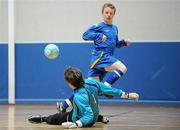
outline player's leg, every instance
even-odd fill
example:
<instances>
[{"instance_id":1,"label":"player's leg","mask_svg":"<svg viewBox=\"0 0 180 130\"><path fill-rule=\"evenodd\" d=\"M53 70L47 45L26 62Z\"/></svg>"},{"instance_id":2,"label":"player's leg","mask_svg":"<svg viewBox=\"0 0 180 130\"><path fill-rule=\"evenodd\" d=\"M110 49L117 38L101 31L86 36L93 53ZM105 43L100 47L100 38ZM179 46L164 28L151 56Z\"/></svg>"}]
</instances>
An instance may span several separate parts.
<instances>
[{"instance_id":1,"label":"player's leg","mask_svg":"<svg viewBox=\"0 0 180 130\"><path fill-rule=\"evenodd\" d=\"M112 86L115 82L127 72L127 69L125 65L120 61L116 61L116 62L109 66L105 68L105 71L108 71L108 77L105 79L104 84L108 86Z\"/></svg>"},{"instance_id":2,"label":"player's leg","mask_svg":"<svg viewBox=\"0 0 180 130\"><path fill-rule=\"evenodd\" d=\"M46 118L46 122L47 124L51 124L58 125L59 124L60 125L64 122L70 121L71 123L72 121L72 110L71 112L57 113L53 115L51 115Z\"/></svg>"},{"instance_id":3,"label":"player's leg","mask_svg":"<svg viewBox=\"0 0 180 130\"><path fill-rule=\"evenodd\" d=\"M122 62L118 61L116 61L116 62L112 64L112 65L105 68L106 72L107 70L109 74L105 80L104 84L108 86L112 86L115 82L127 72L127 68L126 67ZM139 99L139 95L135 93L123 93L121 97L124 98L135 100L138 100Z\"/></svg>"},{"instance_id":4,"label":"player's leg","mask_svg":"<svg viewBox=\"0 0 180 130\"><path fill-rule=\"evenodd\" d=\"M47 116L36 115L38 116L32 116L29 118L28 119L29 122L34 123L39 123L46 122L48 124L61 125L63 122L72 121L72 111L70 112L58 113L45 117Z\"/></svg>"},{"instance_id":5,"label":"player's leg","mask_svg":"<svg viewBox=\"0 0 180 130\"><path fill-rule=\"evenodd\" d=\"M72 95L63 102L57 102L57 112L59 113L66 112L69 107L70 111L71 109L72 111L73 105L72 106L74 95Z\"/></svg>"},{"instance_id":6,"label":"player's leg","mask_svg":"<svg viewBox=\"0 0 180 130\"><path fill-rule=\"evenodd\" d=\"M88 77L91 78L97 81L100 81L100 77L98 76L94 77Z\"/></svg>"},{"instance_id":7,"label":"player's leg","mask_svg":"<svg viewBox=\"0 0 180 130\"><path fill-rule=\"evenodd\" d=\"M95 80L100 81L100 71L96 69L92 68L88 71L88 78L91 78Z\"/></svg>"},{"instance_id":8,"label":"player's leg","mask_svg":"<svg viewBox=\"0 0 180 130\"><path fill-rule=\"evenodd\" d=\"M40 115L34 115L36 116L32 116L28 118L28 121L31 123L39 123L46 122L46 117L45 116L43 117Z\"/></svg>"},{"instance_id":9,"label":"player's leg","mask_svg":"<svg viewBox=\"0 0 180 130\"><path fill-rule=\"evenodd\" d=\"M92 68L88 71L88 78L91 78L97 81L102 81L105 75L106 75L106 71L104 69L100 69Z\"/></svg>"}]
</instances>

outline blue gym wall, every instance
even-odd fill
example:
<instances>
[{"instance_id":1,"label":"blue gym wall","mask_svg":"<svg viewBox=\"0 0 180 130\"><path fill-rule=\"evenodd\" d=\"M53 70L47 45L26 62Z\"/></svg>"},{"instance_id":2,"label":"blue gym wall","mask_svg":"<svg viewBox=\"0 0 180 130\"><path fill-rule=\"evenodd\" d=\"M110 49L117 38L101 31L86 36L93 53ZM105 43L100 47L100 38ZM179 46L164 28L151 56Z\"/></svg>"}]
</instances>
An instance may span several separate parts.
<instances>
[{"instance_id":1,"label":"blue gym wall","mask_svg":"<svg viewBox=\"0 0 180 130\"><path fill-rule=\"evenodd\" d=\"M1 102L5 102L6 101L7 103L8 91L8 48L7 44L0 44L0 104Z\"/></svg>"},{"instance_id":2,"label":"blue gym wall","mask_svg":"<svg viewBox=\"0 0 180 130\"><path fill-rule=\"evenodd\" d=\"M89 43L56 43L60 49L60 54L58 58L54 60L50 60L45 57L43 53L44 47L48 44L40 43L35 44L25 43L16 43L15 49L16 51L16 55L15 59L16 63L15 67L16 75L16 103L52 103L63 100L71 94L72 90L68 87L63 78L63 74L64 70L67 66L74 66L80 68L82 71L85 78L86 76L90 65L89 63L91 56L91 49L93 44ZM116 50L115 56L123 62L127 66L128 72L113 86L122 89L126 91L137 91L140 95L140 101L136 103L145 104L149 103L152 104L180 104L180 42L142 42L140 43L136 42L129 46L121 48ZM0 44L0 103L7 103L8 92L8 63L7 59L8 55L7 50L7 44ZM132 103L131 101L118 99L116 98L112 99L102 98L101 103Z\"/></svg>"}]
</instances>

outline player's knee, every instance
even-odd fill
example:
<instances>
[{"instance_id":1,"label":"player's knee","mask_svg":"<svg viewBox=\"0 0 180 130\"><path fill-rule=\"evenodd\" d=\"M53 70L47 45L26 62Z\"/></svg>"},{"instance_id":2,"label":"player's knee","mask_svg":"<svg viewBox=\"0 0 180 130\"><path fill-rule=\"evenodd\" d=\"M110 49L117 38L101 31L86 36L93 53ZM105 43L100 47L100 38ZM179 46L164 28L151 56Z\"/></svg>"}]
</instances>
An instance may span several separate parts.
<instances>
[{"instance_id":1,"label":"player's knee","mask_svg":"<svg viewBox=\"0 0 180 130\"><path fill-rule=\"evenodd\" d=\"M127 68L123 63L119 62L118 63L116 67L116 70L120 70L124 75L127 71Z\"/></svg>"},{"instance_id":2,"label":"player's knee","mask_svg":"<svg viewBox=\"0 0 180 130\"><path fill-rule=\"evenodd\" d=\"M127 71L127 67L125 65L124 68L123 66L121 70L124 75Z\"/></svg>"},{"instance_id":3,"label":"player's knee","mask_svg":"<svg viewBox=\"0 0 180 130\"><path fill-rule=\"evenodd\" d=\"M47 124L58 125L59 123L59 113L53 115L51 115L46 118L46 122Z\"/></svg>"},{"instance_id":4,"label":"player's knee","mask_svg":"<svg viewBox=\"0 0 180 130\"><path fill-rule=\"evenodd\" d=\"M46 123L49 124L53 124L52 118L50 117L46 119Z\"/></svg>"}]
</instances>

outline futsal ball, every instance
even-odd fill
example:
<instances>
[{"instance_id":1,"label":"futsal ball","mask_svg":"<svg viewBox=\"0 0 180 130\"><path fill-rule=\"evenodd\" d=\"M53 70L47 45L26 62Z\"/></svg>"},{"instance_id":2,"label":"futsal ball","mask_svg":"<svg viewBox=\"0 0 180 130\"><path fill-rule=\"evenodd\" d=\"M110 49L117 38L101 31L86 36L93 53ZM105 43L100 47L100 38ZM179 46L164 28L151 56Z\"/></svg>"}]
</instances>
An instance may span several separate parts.
<instances>
[{"instance_id":1,"label":"futsal ball","mask_svg":"<svg viewBox=\"0 0 180 130\"><path fill-rule=\"evenodd\" d=\"M59 54L59 50L58 46L57 46L54 44L49 44L45 47L44 51L44 55L49 59L55 59Z\"/></svg>"}]
</instances>

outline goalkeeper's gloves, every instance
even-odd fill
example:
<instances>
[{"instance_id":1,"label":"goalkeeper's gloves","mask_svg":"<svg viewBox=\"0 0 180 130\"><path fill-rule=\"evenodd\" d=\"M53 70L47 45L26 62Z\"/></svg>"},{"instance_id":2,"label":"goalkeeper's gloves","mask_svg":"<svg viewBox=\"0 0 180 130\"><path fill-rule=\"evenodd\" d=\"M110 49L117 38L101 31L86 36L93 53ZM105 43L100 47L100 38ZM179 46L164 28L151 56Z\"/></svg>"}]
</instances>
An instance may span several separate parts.
<instances>
[{"instance_id":1,"label":"goalkeeper's gloves","mask_svg":"<svg viewBox=\"0 0 180 130\"><path fill-rule=\"evenodd\" d=\"M135 93L126 93L124 91L121 97L122 98L127 98L131 100L138 100L139 98L139 94Z\"/></svg>"},{"instance_id":2,"label":"goalkeeper's gloves","mask_svg":"<svg viewBox=\"0 0 180 130\"><path fill-rule=\"evenodd\" d=\"M62 126L66 129L72 129L82 127L82 123L79 121L75 121L77 122L66 122L62 123Z\"/></svg>"}]
</instances>

